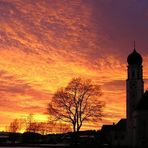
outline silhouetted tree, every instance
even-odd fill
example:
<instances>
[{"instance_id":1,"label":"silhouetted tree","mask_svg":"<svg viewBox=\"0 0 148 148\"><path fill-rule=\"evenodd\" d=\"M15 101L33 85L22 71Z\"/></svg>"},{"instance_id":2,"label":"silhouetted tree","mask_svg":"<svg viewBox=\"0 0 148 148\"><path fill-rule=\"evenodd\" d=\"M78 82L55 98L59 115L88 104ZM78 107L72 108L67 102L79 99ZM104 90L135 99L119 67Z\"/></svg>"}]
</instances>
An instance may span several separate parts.
<instances>
[{"instance_id":1,"label":"silhouetted tree","mask_svg":"<svg viewBox=\"0 0 148 148\"><path fill-rule=\"evenodd\" d=\"M37 128L37 124L35 122L34 124L33 118L33 114L30 113L27 118L25 122L26 122L26 132L36 132Z\"/></svg>"},{"instance_id":2,"label":"silhouetted tree","mask_svg":"<svg viewBox=\"0 0 148 148\"><path fill-rule=\"evenodd\" d=\"M48 110L49 114L53 116L53 118L57 120L61 120L68 123L72 124L74 133L75 132L78 132L80 129L84 121L96 121L102 117L102 110L104 106L104 102L100 101L99 98L101 95L100 87L99 85L95 85L89 80L83 80L80 78L75 78L71 80L67 86L67 87L59 89L54 95L51 101L48 105Z\"/></svg>"},{"instance_id":3,"label":"silhouetted tree","mask_svg":"<svg viewBox=\"0 0 148 148\"><path fill-rule=\"evenodd\" d=\"M21 124L22 126L21 120L17 119L15 119L10 123L8 131L14 133L19 132L17 131L21 130Z\"/></svg>"},{"instance_id":4,"label":"silhouetted tree","mask_svg":"<svg viewBox=\"0 0 148 148\"><path fill-rule=\"evenodd\" d=\"M57 130L61 133L64 133L71 132L71 128L70 125L65 123L59 122L57 126L54 126L59 129Z\"/></svg>"},{"instance_id":5,"label":"silhouetted tree","mask_svg":"<svg viewBox=\"0 0 148 148\"><path fill-rule=\"evenodd\" d=\"M31 122L33 123L29 124L29 126L26 130L26 131L35 133L39 133L41 130L42 123L38 122Z\"/></svg>"},{"instance_id":6,"label":"silhouetted tree","mask_svg":"<svg viewBox=\"0 0 148 148\"><path fill-rule=\"evenodd\" d=\"M33 117L35 115L31 113L29 114L28 115L26 119L24 119L25 128L25 132L31 132L36 133L40 133L40 131L42 124L41 122L36 122Z\"/></svg>"}]
</instances>

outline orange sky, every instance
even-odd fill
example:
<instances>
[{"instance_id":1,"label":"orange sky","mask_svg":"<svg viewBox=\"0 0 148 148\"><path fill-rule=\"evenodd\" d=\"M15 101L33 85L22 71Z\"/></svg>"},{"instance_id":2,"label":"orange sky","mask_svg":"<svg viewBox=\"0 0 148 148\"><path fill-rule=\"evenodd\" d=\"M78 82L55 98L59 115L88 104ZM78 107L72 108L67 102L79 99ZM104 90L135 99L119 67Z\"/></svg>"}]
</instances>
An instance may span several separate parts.
<instances>
[{"instance_id":1,"label":"orange sky","mask_svg":"<svg viewBox=\"0 0 148 148\"><path fill-rule=\"evenodd\" d=\"M146 6L148 2L144 0L142 2L133 0L129 1L120 1L87 0L76 0L74 1L66 0L0 0L0 97L0 114L1 112L0 121L0 129L3 129L11 121L16 118L24 118L30 113L34 113L35 119L39 121L47 119L46 112L47 105L51 98L53 93L60 87L65 86L71 79L71 78L79 76L92 79L96 83L101 85L103 96L100 98L106 102L105 117L100 123L86 123L85 129L90 129L90 124L93 129L98 129L101 124L107 124L118 121L121 118L125 117L125 91L126 69L127 64L126 59L128 55L133 49L133 40L136 40L136 44L137 50L144 56L144 67L145 89L148 88L148 53L147 36L148 30L146 26L148 25L148 10Z\"/></svg>"}]
</instances>

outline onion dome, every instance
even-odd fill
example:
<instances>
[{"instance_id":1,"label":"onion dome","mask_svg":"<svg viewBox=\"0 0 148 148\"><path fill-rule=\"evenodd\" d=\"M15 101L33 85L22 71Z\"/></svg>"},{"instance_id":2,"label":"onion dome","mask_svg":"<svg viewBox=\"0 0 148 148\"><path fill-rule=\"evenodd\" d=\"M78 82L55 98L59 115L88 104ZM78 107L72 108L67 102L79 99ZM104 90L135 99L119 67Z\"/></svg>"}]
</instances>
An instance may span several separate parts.
<instances>
[{"instance_id":1,"label":"onion dome","mask_svg":"<svg viewBox=\"0 0 148 148\"><path fill-rule=\"evenodd\" d=\"M129 65L141 65L143 61L142 57L135 49L134 47L134 51L128 56L127 61Z\"/></svg>"}]
</instances>

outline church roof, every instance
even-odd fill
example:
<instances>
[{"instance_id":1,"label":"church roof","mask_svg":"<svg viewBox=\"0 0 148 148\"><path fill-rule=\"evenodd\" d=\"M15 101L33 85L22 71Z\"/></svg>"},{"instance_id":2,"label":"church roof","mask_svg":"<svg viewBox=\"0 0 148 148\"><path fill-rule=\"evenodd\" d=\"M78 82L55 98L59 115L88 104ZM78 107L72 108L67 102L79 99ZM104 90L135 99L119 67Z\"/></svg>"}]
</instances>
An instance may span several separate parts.
<instances>
[{"instance_id":1,"label":"church roof","mask_svg":"<svg viewBox=\"0 0 148 148\"><path fill-rule=\"evenodd\" d=\"M137 106L136 110L148 110L148 90L147 90L142 97L138 105Z\"/></svg>"},{"instance_id":2,"label":"church roof","mask_svg":"<svg viewBox=\"0 0 148 148\"><path fill-rule=\"evenodd\" d=\"M121 119L115 126L116 130L121 131L127 130L126 129L126 119Z\"/></svg>"},{"instance_id":3,"label":"church roof","mask_svg":"<svg viewBox=\"0 0 148 148\"><path fill-rule=\"evenodd\" d=\"M103 125L101 131L104 132L108 132L112 130L113 130L114 126L115 125Z\"/></svg>"},{"instance_id":4,"label":"church roof","mask_svg":"<svg viewBox=\"0 0 148 148\"><path fill-rule=\"evenodd\" d=\"M119 131L125 131L126 129L126 119L121 119L117 124L109 125L103 125L101 130L103 133L107 133L111 131L116 131L114 130Z\"/></svg>"},{"instance_id":5,"label":"church roof","mask_svg":"<svg viewBox=\"0 0 148 148\"><path fill-rule=\"evenodd\" d=\"M142 57L135 49L134 47L134 51L128 56L127 61L129 65L141 65L143 61Z\"/></svg>"}]
</instances>

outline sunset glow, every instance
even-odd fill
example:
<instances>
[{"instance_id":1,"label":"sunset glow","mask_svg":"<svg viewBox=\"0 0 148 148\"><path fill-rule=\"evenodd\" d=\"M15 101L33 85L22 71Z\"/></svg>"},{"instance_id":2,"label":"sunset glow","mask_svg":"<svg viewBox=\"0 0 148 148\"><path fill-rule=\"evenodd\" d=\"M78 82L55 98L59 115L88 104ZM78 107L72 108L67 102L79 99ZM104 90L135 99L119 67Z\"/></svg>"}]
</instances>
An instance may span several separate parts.
<instances>
[{"instance_id":1,"label":"sunset glow","mask_svg":"<svg viewBox=\"0 0 148 148\"><path fill-rule=\"evenodd\" d=\"M136 49L143 57L144 63L143 65L144 69L145 89L148 89L148 46L147 41L148 27L148 10L146 6L148 3L146 0L141 1L127 0L123 1L87 0L85 1L79 0L0 0L0 105L1 103L0 112L0 129L5 131L5 126L9 124L14 118L25 118L28 114L33 113L36 121L48 121L47 109L47 105L50 101L53 94L58 88L66 86L69 81L74 77L82 77L91 79L95 83L101 85L101 89L104 94L99 98L107 103L104 111L105 117L98 123L85 123L83 129L99 129L102 124L111 124L118 121L120 118L124 118L126 109L125 106L126 102L125 81L127 77L127 63L126 59L128 55L133 49L133 40L136 40Z\"/></svg>"}]
</instances>

